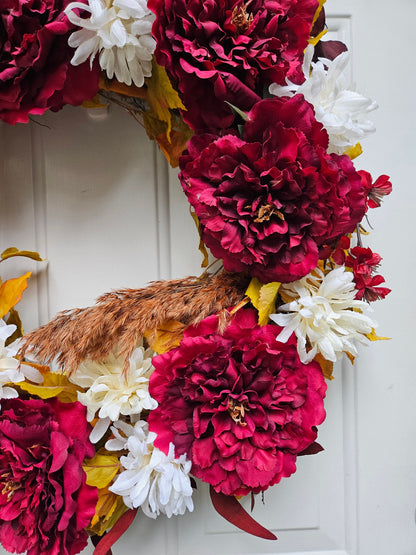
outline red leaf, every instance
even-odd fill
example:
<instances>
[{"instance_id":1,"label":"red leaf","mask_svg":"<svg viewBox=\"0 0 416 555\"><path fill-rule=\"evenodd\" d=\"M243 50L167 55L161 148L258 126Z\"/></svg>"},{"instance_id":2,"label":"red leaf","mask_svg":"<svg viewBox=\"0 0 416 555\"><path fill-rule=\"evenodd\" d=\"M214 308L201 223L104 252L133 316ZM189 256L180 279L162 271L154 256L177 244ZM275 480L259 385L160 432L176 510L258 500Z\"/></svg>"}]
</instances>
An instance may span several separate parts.
<instances>
[{"instance_id":1,"label":"red leaf","mask_svg":"<svg viewBox=\"0 0 416 555\"><path fill-rule=\"evenodd\" d=\"M210 494L213 505L217 512L228 521L237 527L250 534L264 539L277 540L277 537L271 532L258 523L248 514L235 497L231 496L227 496L221 493L217 493L211 485L210 488Z\"/></svg>"},{"instance_id":2,"label":"red leaf","mask_svg":"<svg viewBox=\"0 0 416 555\"><path fill-rule=\"evenodd\" d=\"M298 453L298 456L311 455L313 455L318 453L324 450L324 448L319 444L320 443L314 442L304 450L302 452Z\"/></svg>"},{"instance_id":3,"label":"red leaf","mask_svg":"<svg viewBox=\"0 0 416 555\"><path fill-rule=\"evenodd\" d=\"M137 512L137 509L131 509L123 514L110 531L106 533L98 543L92 555L111 555L111 548L114 543L122 536L133 522Z\"/></svg>"}]
</instances>

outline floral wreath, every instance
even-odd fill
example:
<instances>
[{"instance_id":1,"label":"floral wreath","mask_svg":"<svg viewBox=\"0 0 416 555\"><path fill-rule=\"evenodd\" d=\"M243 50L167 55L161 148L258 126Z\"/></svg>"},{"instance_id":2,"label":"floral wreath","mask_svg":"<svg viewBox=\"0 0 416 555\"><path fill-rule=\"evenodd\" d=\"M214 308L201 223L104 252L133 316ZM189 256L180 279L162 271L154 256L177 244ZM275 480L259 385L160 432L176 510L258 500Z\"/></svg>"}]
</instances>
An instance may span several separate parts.
<instances>
[{"instance_id":1,"label":"floral wreath","mask_svg":"<svg viewBox=\"0 0 416 555\"><path fill-rule=\"evenodd\" d=\"M149 517L180 515L193 510L192 494L197 478L209 484L214 508L226 519L247 532L268 539L277 539L241 508L239 497L257 494L295 473L297 456L318 454L317 428L324 420L325 379L332 379L333 364L345 353L352 362L357 354L355 343L377 340L369 304L389 294L377 269L382 258L361 242L367 233L362 222L392 189L387 175L374 180L368 172L356 170L352 160L362 153L360 141L375 130L367 115L377 105L351 88L348 78L349 53L343 42L326 40L324 0L84 0L7 0L0 9L0 119L10 124L25 123L32 117L68 104L97 108L114 101L143 123L150 138L157 141L172 166L180 165L179 179L198 229L205 270L202 276L155 282L143 289L114 291L101 297L93 307L62 312L46 325L24 336L16 306L31 274L0 283L0 541L6 550L31 554L78 554L92 537L96 555L106 554L141 509ZM18 255L41 260L39 254L12 248L3 251L1 262ZM207 247L217 262L209 267Z\"/></svg>"}]
</instances>

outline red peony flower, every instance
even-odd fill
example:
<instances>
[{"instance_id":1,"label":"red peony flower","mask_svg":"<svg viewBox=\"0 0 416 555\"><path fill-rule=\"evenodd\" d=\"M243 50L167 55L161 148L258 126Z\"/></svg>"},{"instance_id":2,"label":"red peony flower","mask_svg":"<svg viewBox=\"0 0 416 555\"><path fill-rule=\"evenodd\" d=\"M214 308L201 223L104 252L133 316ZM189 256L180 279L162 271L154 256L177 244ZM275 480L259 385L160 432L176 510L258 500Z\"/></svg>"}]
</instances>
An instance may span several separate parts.
<instances>
[{"instance_id":1,"label":"red peony flower","mask_svg":"<svg viewBox=\"0 0 416 555\"><path fill-rule=\"evenodd\" d=\"M226 128L233 122L233 117L224 100L244 110L249 110L263 95L264 88L271 83L286 84L286 78L300 84L305 80L302 69L303 53L309 39L314 15L318 6L318 0L254 0L248 3L241 0L207 0L200 2L189 0L149 0L149 7L157 16L152 30L157 41L156 58L159 64L165 67L182 94L182 98L187 110L182 116L193 129Z\"/></svg>"},{"instance_id":2,"label":"red peony flower","mask_svg":"<svg viewBox=\"0 0 416 555\"><path fill-rule=\"evenodd\" d=\"M85 100L92 98L98 91L99 69L97 62L91 71L89 62L76 67L69 64L74 51L67 44L70 32L74 27L68 20L63 11L70 0L2 0L0 10L0 118L8 123L27 122L29 114L42 114L49 108L56 111L66 104L79 105Z\"/></svg>"},{"instance_id":3,"label":"red peony flower","mask_svg":"<svg viewBox=\"0 0 416 555\"><path fill-rule=\"evenodd\" d=\"M2 411L0 417L0 542L6 550L31 555L72 555L78 553L86 546L88 537L85 529L94 514L97 497L97 489L86 485L82 466L83 458L94 456L94 448L88 438L90 430L87 425L85 408L79 403L62 403L56 399L44 401L32 399L28 400L12 399L2 401Z\"/></svg>"},{"instance_id":4,"label":"red peony flower","mask_svg":"<svg viewBox=\"0 0 416 555\"><path fill-rule=\"evenodd\" d=\"M382 259L380 255L372 252L371 248L363 248L358 246L351 249L350 254L347 258L345 264L352 269L354 276L354 280L357 291L356 298L360 300L363 299L369 302L383 298L392 291L388 288L378 286L386 281L382 275L372 275L374 271L378 266Z\"/></svg>"},{"instance_id":5,"label":"red peony flower","mask_svg":"<svg viewBox=\"0 0 416 555\"><path fill-rule=\"evenodd\" d=\"M153 359L155 369L150 379L149 392L159 403L158 408L150 412L148 419L150 430L158 434L154 444L167 454L170 442L174 443L177 456L185 453L192 462L192 473L226 495L243 495L251 491L260 492L296 471L296 456L314 442L317 436L316 427L326 418L323 403L326 387L320 366L314 362L305 365L300 362L296 348L296 340L293 336L286 344L278 343L275 338L280 328L270 325L258 327L255 310L240 310L222 335L218 331L218 317L214 315L207 318L194 328L188 328L179 347Z\"/></svg>"},{"instance_id":6,"label":"red peony flower","mask_svg":"<svg viewBox=\"0 0 416 555\"><path fill-rule=\"evenodd\" d=\"M234 272L246 272L262 281L292 281L304 276L317 266L319 256L318 247L323 244L329 244L342 235L353 231L365 212L365 196L360 177L348 157L326 153L328 134L316 120L312 107L300 94L290 98L269 99L258 102L249 113L244 130L244 139L229 134L222 137L211 134L196 135L188 142L188 149L180 160L182 186L200 221L202 238L215 256L223 259L225 269Z\"/></svg>"},{"instance_id":7,"label":"red peony flower","mask_svg":"<svg viewBox=\"0 0 416 555\"><path fill-rule=\"evenodd\" d=\"M362 180L363 186L365 190L366 194L368 198L368 206L371 208L375 208L380 206L382 201L385 196L389 195L392 191L392 185L387 175L381 175L373 184L373 180L371 174L363 170L358 172Z\"/></svg>"}]
</instances>

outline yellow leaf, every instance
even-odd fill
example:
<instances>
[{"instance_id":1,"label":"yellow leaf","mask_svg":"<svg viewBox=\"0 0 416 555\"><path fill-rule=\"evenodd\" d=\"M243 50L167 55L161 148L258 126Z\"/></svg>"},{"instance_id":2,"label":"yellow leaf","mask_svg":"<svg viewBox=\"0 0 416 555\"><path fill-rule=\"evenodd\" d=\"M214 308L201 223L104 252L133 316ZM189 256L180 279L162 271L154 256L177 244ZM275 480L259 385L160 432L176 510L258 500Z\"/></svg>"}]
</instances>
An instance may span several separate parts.
<instances>
[{"instance_id":1,"label":"yellow leaf","mask_svg":"<svg viewBox=\"0 0 416 555\"><path fill-rule=\"evenodd\" d=\"M309 44L311 44L314 46L316 46L319 41L327 34L328 30L329 29L325 29L315 37L310 37L309 40Z\"/></svg>"},{"instance_id":2,"label":"yellow leaf","mask_svg":"<svg viewBox=\"0 0 416 555\"><path fill-rule=\"evenodd\" d=\"M7 249L1 254L0 261L1 261L5 260L11 257L18 256L29 258L38 261L43 261L43 260L38 253L34 251L20 250L15 247L11 247Z\"/></svg>"},{"instance_id":3,"label":"yellow leaf","mask_svg":"<svg viewBox=\"0 0 416 555\"><path fill-rule=\"evenodd\" d=\"M374 329L372 329L372 330L369 334L365 334L367 338L371 341L385 340L389 340L392 338L387 337L383 337L377 336Z\"/></svg>"},{"instance_id":4,"label":"yellow leaf","mask_svg":"<svg viewBox=\"0 0 416 555\"><path fill-rule=\"evenodd\" d=\"M167 124L166 136L170 140L171 136L172 122L172 118L170 110L181 109L186 109L178 94L174 89L164 68L160 66L153 60L152 65L152 74L150 78L146 79L147 91L147 101L150 107L151 114L157 119Z\"/></svg>"},{"instance_id":5,"label":"yellow leaf","mask_svg":"<svg viewBox=\"0 0 416 555\"><path fill-rule=\"evenodd\" d=\"M10 308L9 315L6 323L9 325L11 324L16 325L16 329L14 333L6 340L5 344L6 346L10 344L17 339L21 338L24 334L21 320L18 311L13 308Z\"/></svg>"},{"instance_id":6,"label":"yellow leaf","mask_svg":"<svg viewBox=\"0 0 416 555\"><path fill-rule=\"evenodd\" d=\"M32 395L35 395L43 399L46 399L56 397L62 402L75 402L77 399L77 392L83 390L70 382L66 374L58 372L52 372L46 367L30 364L40 371L44 379L42 384L33 384L27 381L18 383L17 386L21 389Z\"/></svg>"},{"instance_id":7,"label":"yellow leaf","mask_svg":"<svg viewBox=\"0 0 416 555\"><path fill-rule=\"evenodd\" d=\"M343 153L346 155L352 160L356 158L361 155L363 151L362 147L360 143L357 143L355 146L351 147L350 147Z\"/></svg>"},{"instance_id":8,"label":"yellow leaf","mask_svg":"<svg viewBox=\"0 0 416 555\"><path fill-rule=\"evenodd\" d=\"M191 207L190 208L190 213L194 221L197 228L200 239L198 248L203 256L203 260L201 264L202 269L207 267L209 263L209 259L208 252L202 239L202 237L200 231L200 223L198 218L194 211L193 211Z\"/></svg>"},{"instance_id":9,"label":"yellow leaf","mask_svg":"<svg viewBox=\"0 0 416 555\"><path fill-rule=\"evenodd\" d=\"M324 5L326 2L326 0L319 0L319 5L316 11L313 19L313 23L312 26L315 23L319 16L322 10Z\"/></svg>"},{"instance_id":10,"label":"yellow leaf","mask_svg":"<svg viewBox=\"0 0 416 555\"><path fill-rule=\"evenodd\" d=\"M13 307L19 302L22 296L23 291L27 288L27 281L31 275L31 271L21 276L22 277L7 280L0 285L0 318L4 317L10 310Z\"/></svg>"},{"instance_id":11,"label":"yellow leaf","mask_svg":"<svg viewBox=\"0 0 416 555\"><path fill-rule=\"evenodd\" d=\"M95 509L95 513L87 530L93 534L102 535L113 526L128 509L124 503L122 497L111 492L106 488L98 491L98 501Z\"/></svg>"},{"instance_id":12,"label":"yellow leaf","mask_svg":"<svg viewBox=\"0 0 416 555\"><path fill-rule=\"evenodd\" d=\"M183 337L183 333L187 326L177 320L164 321L159 328L154 333L150 330L145 331L143 335L147 340L152 349L159 354L165 353L178 346Z\"/></svg>"},{"instance_id":13,"label":"yellow leaf","mask_svg":"<svg viewBox=\"0 0 416 555\"><path fill-rule=\"evenodd\" d=\"M259 325L266 325L269 319L270 314L275 311L275 304L281 283L277 282L271 282L263 285L257 278L253 278L250 283L247 289L246 294L250 299L254 307L258 310L259 316Z\"/></svg>"},{"instance_id":14,"label":"yellow leaf","mask_svg":"<svg viewBox=\"0 0 416 555\"><path fill-rule=\"evenodd\" d=\"M258 309L259 303L260 293L260 289L263 284L256 278L252 278L248 287L246 291L246 294L250 299L254 307Z\"/></svg>"},{"instance_id":15,"label":"yellow leaf","mask_svg":"<svg viewBox=\"0 0 416 555\"><path fill-rule=\"evenodd\" d=\"M314 358L315 361L321 366L322 372L325 378L329 380L333 380L333 366L334 366L333 362L326 360L319 352Z\"/></svg>"},{"instance_id":16,"label":"yellow leaf","mask_svg":"<svg viewBox=\"0 0 416 555\"><path fill-rule=\"evenodd\" d=\"M86 474L86 481L88 485L97 487L97 488L102 489L108 486L120 469L120 464L119 457L115 455L103 454L103 450L99 450L92 459L85 460L83 464L83 468Z\"/></svg>"}]
</instances>

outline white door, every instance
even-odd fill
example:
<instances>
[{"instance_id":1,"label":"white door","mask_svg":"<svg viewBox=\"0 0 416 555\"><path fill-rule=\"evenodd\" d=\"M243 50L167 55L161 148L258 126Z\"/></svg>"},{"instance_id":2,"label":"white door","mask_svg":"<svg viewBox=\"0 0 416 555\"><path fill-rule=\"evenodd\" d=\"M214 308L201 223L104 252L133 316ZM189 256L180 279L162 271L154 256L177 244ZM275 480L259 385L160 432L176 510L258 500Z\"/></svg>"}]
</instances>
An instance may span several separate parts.
<instances>
[{"instance_id":1,"label":"white door","mask_svg":"<svg viewBox=\"0 0 416 555\"><path fill-rule=\"evenodd\" d=\"M384 302L374 304L380 333L394 338L389 342L379 342L362 351L353 368L348 361L337 368L326 398L327 419L320 429L319 440L326 450L317 456L299 458L297 474L266 492L264 505L258 500L253 516L280 537L277 542L258 539L237 530L219 517L211 506L206 486L199 484L195 497L196 511L183 517L153 521L141 514L113 550L114 554L219 555L277 553L328 555L416 555L416 365L412 351L416 297L414 293L415 258L412 236L416 209L415 166L416 132L414 40L416 0L327 0L329 31L352 47L354 77L360 91L379 101L380 109L374 116L379 132L363 144L365 152L355 165L376 175L390 173L395 188L392 197L370 215L373 228L367 244L384 257L382 272L393 292ZM84 109L74 108L36 118L42 125L0 126L1 173L0 249L10 246L37 250L48 259L48 264L13 259L2 265L2 277L10 277L27 268L35 272L20 308L27 329L35 328L63 309L92 304L97 296L114 288L139 287L151 280L200 274L198 239L176 176L141 129L126 113L112 107L105 119L92 119Z\"/></svg>"}]
</instances>

